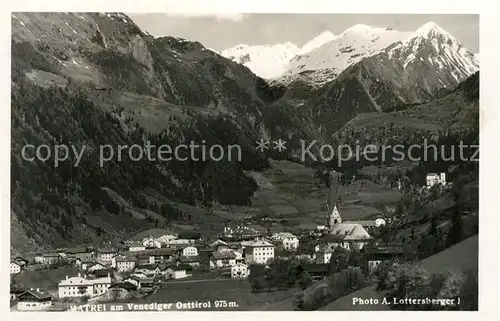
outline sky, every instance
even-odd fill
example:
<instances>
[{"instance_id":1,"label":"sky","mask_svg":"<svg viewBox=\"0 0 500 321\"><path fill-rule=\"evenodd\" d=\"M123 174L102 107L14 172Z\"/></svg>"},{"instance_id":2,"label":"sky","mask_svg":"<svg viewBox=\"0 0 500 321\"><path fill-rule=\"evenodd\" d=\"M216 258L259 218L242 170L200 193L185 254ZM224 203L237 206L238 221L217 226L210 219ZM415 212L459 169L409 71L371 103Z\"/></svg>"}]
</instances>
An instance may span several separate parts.
<instances>
[{"instance_id":1,"label":"sky","mask_svg":"<svg viewBox=\"0 0 500 321\"><path fill-rule=\"evenodd\" d=\"M200 42L206 47L219 51L241 44L255 45L284 43L289 41L298 46L302 46L317 35L324 31L329 31L335 34L339 34L346 29L355 24L364 24L379 27L386 27L401 31L412 31L431 20L457 38L465 47L474 52L479 52L479 15L469 14L439 14L435 15L425 14L227 14L223 15L179 14L153 13L155 14L128 14L141 29L156 37L163 36L174 36Z\"/></svg>"}]
</instances>

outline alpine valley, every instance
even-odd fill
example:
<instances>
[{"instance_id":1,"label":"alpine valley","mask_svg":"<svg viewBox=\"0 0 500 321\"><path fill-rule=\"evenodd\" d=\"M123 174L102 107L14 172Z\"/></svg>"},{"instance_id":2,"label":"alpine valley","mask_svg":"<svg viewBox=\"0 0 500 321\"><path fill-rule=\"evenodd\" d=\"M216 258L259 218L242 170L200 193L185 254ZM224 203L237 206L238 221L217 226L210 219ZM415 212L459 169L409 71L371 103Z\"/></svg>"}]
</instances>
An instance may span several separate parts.
<instances>
[{"instance_id":1,"label":"alpine valley","mask_svg":"<svg viewBox=\"0 0 500 321\"><path fill-rule=\"evenodd\" d=\"M466 48L455 37L430 21L412 33L357 24L338 35L325 31L300 48L291 43L251 46L242 44L217 53L197 41L168 36L155 38L139 28L129 16L119 13L14 13L12 17L11 174L11 250L21 253L85 242L96 243L153 228L209 234L220 230L229 222L265 215L282 215L275 208L292 204L310 178L291 184L286 176L286 166L298 166L308 173L320 168L335 168L354 181L368 165L348 162L340 167L332 163L300 159L301 140L320 142L310 151L317 156L319 143L338 144L383 144L403 141L407 145L429 138L439 142L478 141L479 64L477 55ZM134 161L127 159L105 163L101 168L97 156L101 145L144 145L147 140L153 145L167 144L172 146L193 141L224 145L238 144L242 151L242 161ZM22 158L22 148L27 144L49 146L52 151L58 145L86 146L86 153L76 167L74 154L56 167L51 162L27 161ZM259 140L286 140L286 151L280 153L271 148L262 153L254 147ZM296 227L306 221L305 204L293 218L283 218L281 223ZM431 169L415 163L415 180L420 182ZM314 193L323 207L325 189L322 184ZM389 189L392 182L381 180L376 183ZM467 172L461 164L456 164L458 169Z\"/></svg>"}]
</instances>

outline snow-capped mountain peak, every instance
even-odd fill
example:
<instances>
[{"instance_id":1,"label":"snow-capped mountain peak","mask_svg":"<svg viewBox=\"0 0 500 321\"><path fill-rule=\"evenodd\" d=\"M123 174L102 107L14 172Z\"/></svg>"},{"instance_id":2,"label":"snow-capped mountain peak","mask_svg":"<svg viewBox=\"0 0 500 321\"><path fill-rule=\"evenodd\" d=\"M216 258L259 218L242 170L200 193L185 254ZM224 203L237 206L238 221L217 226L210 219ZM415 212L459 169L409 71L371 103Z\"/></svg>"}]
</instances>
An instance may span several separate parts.
<instances>
[{"instance_id":1,"label":"snow-capped mountain peak","mask_svg":"<svg viewBox=\"0 0 500 321\"><path fill-rule=\"evenodd\" d=\"M478 70L479 66L478 57L467 49L453 36L434 22L429 22L412 32L402 32L391 29L358 24L347 29L333 40L305 54L294 57L291 61L288 69L278 81L287 84L298 78L314 86L323 84L334 79L347 68L366 58L380 54L386 55L392 61L388 64L393 66L400 65L401 71L410 73L417 68L421 70L432 68L437 68L448 71L442 73L451 77L441 77L435 81L448 86L456 84Z\"/></svg>"},{"instance_id":2,"label":"snow-capped mountain peak","mask_svg":"<svg viewBox=\"0 0 500 321\"><path fill-rule=\"evenodd\" d=\"M430 22L417 29L413 35L404 41L396 44L385 50L389 58L395 61L402 63L402 68L410 73L416 74L415 70L421 70L436 69L440 71L438 76L436 76L436 81L444 87L454 86L479 70L479 62L476 55L461 44L459 40L433 22ZM427 76L427 82L431 81L432 75Z\"/></svg>"},{"instance_id":3,"label":"snow-capped mountain peak","mask_svg":"<svg viewBox=\"0 0 500 321\"><path fill-rule=\"evenodd\" d=\"M450 34L435 23L431 21L423 25L419 28L416 30L415 34L418 35L426 37L430 37L442 35L445 36L451 36Z\"/></svg>"},{"instance_id":4,"label":"snow-capped mountain peak","mask_svg":"<svg viewBox=\"0 0 500 321\"><path fill-rule=\"evenodd\" d=\"M287 70L288 64L296 55L303 54L316 49L324 44L338 38L334 34L328 31L324 31L300 48L291 42L287 42L282 44L269 44L252 46L245 44L240 44L234 47L222 51L220 54L225 57L246 66L257 75L263 78L270 79L278 77L282 75Z\"/></svg>"},{"instance_id":5,"label":"snow-capped mountain peak","mask_svg":"<svg viewBox=\"0 0 500 321\"><path fill-rule=\"evenodd\" d=\"M370 26L362 24L357 24L347 29L333 40L325 43L321 46L305 54L298 55L291 60L288 69L282 77L285 82L295 79L297 75L307 72L312 78L307 81L316 81L320 84L333 79L349 66L369 56L379 52L390 45L408 38L411 33L405 32L400 32L392 29ZM314 73L318 72L317 76L310 73Z\"/></svg>"},{"instance_id":6,"label":"snow-capped mountain peak","mask_svg":"<svg viewBox=\"0 0 500 321\"><path fill-rule=\"evenodd\" d=\"M302 47L300 50L297 54L304 54L313 50L317 48L330 41L334 40L338 37L329 31L325 31L315 37L304 45Z\"/></svg>"},{"instance_id":7,"label":"snow-capped mountain peak","mask_svg":"<svg viewBox=\"0 0 500 321\"><path fill-rule=\"evenodd\" d=\"M289 61L295 56L299 49L296 45L290 42L287 42L282 44L270 45L269 44L252 46L245 44L241 44L229 49L223 50L220 54L223 56L236 62L244 65L254 72L258 76L268 79L277 77L285 71Z\"/></svg>"}]
</instances>

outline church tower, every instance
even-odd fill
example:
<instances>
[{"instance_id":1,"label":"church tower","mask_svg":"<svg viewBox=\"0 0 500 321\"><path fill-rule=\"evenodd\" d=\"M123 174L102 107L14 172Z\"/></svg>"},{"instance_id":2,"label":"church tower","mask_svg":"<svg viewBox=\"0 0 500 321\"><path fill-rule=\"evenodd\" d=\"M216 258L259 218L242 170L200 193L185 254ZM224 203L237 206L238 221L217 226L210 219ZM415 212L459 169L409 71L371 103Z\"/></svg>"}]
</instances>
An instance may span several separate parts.
<instances>
[{"instance_id":1,"label":"church tower","mask_svg":"<svg viewBox=\"0 0 500 321\"><path fill-rule=\"evenodd\" d=\"M330 173L330 180L329 178L330 183L328 199L327 205L326 222L326 226L329 230L336 224L343 222L338 208L338 186L339 174L334 171Z\"/></svg>"}]
</instances>

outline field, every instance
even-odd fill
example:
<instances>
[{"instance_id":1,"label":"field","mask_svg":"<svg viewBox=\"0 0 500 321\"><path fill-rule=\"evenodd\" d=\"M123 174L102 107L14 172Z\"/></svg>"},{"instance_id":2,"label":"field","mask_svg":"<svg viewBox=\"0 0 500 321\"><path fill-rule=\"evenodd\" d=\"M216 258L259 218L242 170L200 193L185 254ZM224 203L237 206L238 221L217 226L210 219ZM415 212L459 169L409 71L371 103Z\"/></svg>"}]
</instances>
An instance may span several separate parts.
<instances>
[{"instance_id":1,"label":"field","mask_svg":"<svg viewBox=\"0 0 500 321\"><path fill-rule=\"evenodd\" d=\"M25 288L42 288L46 290L50 290L57 289L57 284L67 276L75 276L78 274L78 270L75 268L59 268L57 269L48 269L32 271L28 270L24 270L20 273L16 275L12 278L15 282L21 285Z\"/></svg>"},{"instance_id":2,"label":"field","mask_svg":"<svg viewBox=\"0 0 500 321\"><path fill-rule=\"evenodd\" d=\"M262 173L253 173L252 176L256 177L259 187L252 200L252 207L263 213L297 222L302 227L309 228L324 224L325 212L328 194L328 188L313 178L313 169L305 167L303 165L286 161L271 161L272 168ZM400 193L394 190L386 188L368 181L357 181L349 185L339 187L338 192L343 201L339 207L344 220L359 220L371 218L381 212L374 207L377 204L395 203L401 197Z\"/></svg>"},{"instance_id":3,"label":"field","mask_svg":"<svg viewBox=\"0 0 500 321\"><path fill-rule=\"evenodd\" d=\"M261 310L268 304L288 298L293 295L293 290L261 293L252 293L248 280L226 279L205 279L203 280L190 280L165 283L162 288L155 293L143 299L137 299L137 302L175 303L179 301L184 302L191 302L196 301L201 302L212 301L212 308L209 310L218 310L214 306L214 301L219 300L226 300L228 303L233 302L237 305L230 308L220 308L219 310L237 310L241 311L256 310Z\"/></svg>"},{"instance_id":4,"label":"field","mask_svg":"<svg viewBox=\"0 0 500 321\"><path fill-rule=\"evenodd\" d=\"M257 183L259 187L252 197L251 203L247 206L225 205L216 204L211 208L173 202L149 191L144 191L144 195L150 202L155 200L169 203L190 216L190 222L169 225L169 231L162 229L153 229L132 233L127 237L136 240L149 236L150 230L153 236L186 231L193 231L198 232L204 237L210 238L222 231L227 222L242 222L260 215L266 215L274 218L278 221L286 220L280 223L276 223L271 227L271 231L282 231L291 227L298 227L308 229L312 229L325 224L325 213L328 194L328 188L313 178L314 170L297 163L271 160L271 167L263 172L247 172ZM399 192L368 181L358 181L346 186L339 186L339 194L342 198L343 203L338 206L344 221L371 219L380 214L381 204L391 204L397 201L401 196ZM155 216L151 211L142 209L140 213L127 213L132 216ZM254 228L264 231L270 227L253 224Z\"/></svg>"}]
</instances>

